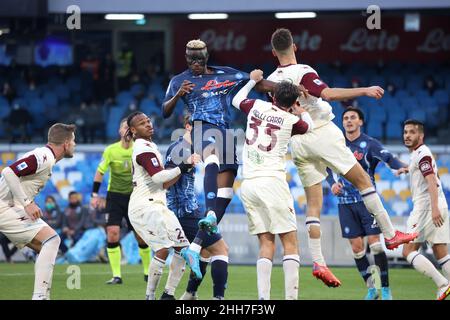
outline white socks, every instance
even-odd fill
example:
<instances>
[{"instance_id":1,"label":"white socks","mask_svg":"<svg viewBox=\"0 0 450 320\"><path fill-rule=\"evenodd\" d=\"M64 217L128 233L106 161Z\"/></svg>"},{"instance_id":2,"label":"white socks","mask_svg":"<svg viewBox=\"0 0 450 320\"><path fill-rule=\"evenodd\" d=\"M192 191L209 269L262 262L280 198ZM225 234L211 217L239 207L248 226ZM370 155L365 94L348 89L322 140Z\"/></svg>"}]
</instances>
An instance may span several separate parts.
<instances>
[{"instance_id":1,"label":"white socks","mask_svg":"<svg viewBox=\"0 0 450 320\"><path fill-rule=\"evenodd\" d=\"M450 280L450 255L448 255L438 260L438 262L440 266L445 277L449 280Z\"/></svg>"},{"instance_id":2,"label":"white socks","mask_svg":"<svg viewBox=\"0 0 450 320\"><path fill-rule=\"evenodd\" d=\"M163 269L165 265L165 260L162 260L154 256L151 260L149 267L148 279L147 288L146 292L147 300L155 300L155 292L157 287L158 287L163 271Z\"/></svg>"},{"instance_id":3,"label":"white socks","mask_svg":"<svg viewBox=\"0 0 450 320\"><path fill-rule=\"evenodd\" d=\"M285 300L298 300L299 275L299 266L300 264L299 255L285 255L283 258L283 268L285 280Z\"/></svg>"},{"instance_id":4,"label":"white socks","mask_svg":"<svg viewBox=\"0 0 450 320\"><path fill-rule=\"evenodd\" d=\"M32 300L44 300L49 299L53 273L54 266L60 243L60 239L58 235L54 235L42 243L41 250L36 260L35 265L35 277L34 290Z\"/></svg>"},{"instance_id":5,"label":"white socks","mask_svg":"<svg viewBox=\"0 0 450 320\"><path fill-rule=\"evenodd\" d=\"M308 234L308 245L312 259L312 261L319 264L323 266L327 266L326 265L324 258L322 254L321 245L321 238L311 238L310 233L310 229L311 227L320 229L320 219L315 217L306 217L305 223L307 228Z\"/></svg>"},{"instance_id":6,"label":"white socks","mask_svg":"<svg viewBox=\"0 0 450 320\"><path fill-rule=\"evenodd\" d=\"M185 269L185 261L178 252L174 251L174 252L170 266L169 273L166 284L165 288L165 292L170 295L174 295L175 294L175 290L177 287L184 273Z\"/></svg>"},{"instance_id":7,"label":"white socks","mask_svg":"<svg viewBox=\"0 0 450 320\"><path fill-rule=\"evenodd\" d=\"M379 196L374 188L371 187L364 190L360 191L363 201L368 211L373 215L377 222L377 223L381 230L385 239L392 239L395 235L395 231L392 224L388 214L383 205Z\"/></svg>"},{"instance_id":8,"label":"white socks","mask_svg":"<svg viewBox=\"0 0 450 320\"><path fill-rule=\"evenodd\" d=\"M272 261L266 258L261 258L257 260L257 278L258 298L259 300L263 299L264 300L270 300L271 277L272 265Z\"/></svg>"},{"instance_id":9,"label":"white socks","mask_svg":"<svg viewBox=\"0 0 450 320\"><path fill-rule=\"evenodd\" d=\"M442 287L448 284L448 280L441 274L427 258L416 251L412 251L414 252L409 253L406 259L411 264L412 264L415 269L421 273L429 277L434 281L438 288Z\"/></svg>"}]
</instances>

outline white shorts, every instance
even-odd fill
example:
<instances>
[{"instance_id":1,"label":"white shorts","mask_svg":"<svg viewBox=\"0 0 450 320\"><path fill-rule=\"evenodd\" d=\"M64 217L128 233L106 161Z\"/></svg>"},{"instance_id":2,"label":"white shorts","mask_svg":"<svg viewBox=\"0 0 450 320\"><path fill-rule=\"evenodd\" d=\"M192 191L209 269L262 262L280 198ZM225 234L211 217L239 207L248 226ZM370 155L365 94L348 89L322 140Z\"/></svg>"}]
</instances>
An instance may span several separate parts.
<instances>
[{"instance_id":1,"label":"white shorts","mask_svg":"<svg viewBox=\"0 0 450 320\"><path fill-rule=\"evenodd\" d=\"M19 248L22 248L31 242L42 228L43 228L49 225L41 219L33 221L29 218L24 209L16 207L11 207L0 213L0 232L4 234L11 242Z\"/></svg>"},{"instance_id":2,"label":"white shorts","mask_svg":"<svg viewBox=\"0 0 450 320\"><path fill-rule=\"evenodd\" d=\"M164 205L160 203L154 203L152 204L136 208L129 212L129 219L134 229L145 242L156 252L163 248L180 247L184 247L189 245L189 242L185 235L183 230L175 214Z\"/></svg>"},{"instance_id":3,"label":"white shorts","mask_svg":"<svg viewBox=\"0 0 450 320\"><path fill-rule=\"evenodd\" d=\"M296 216L295 214L293 200L289 187L285 179L274 177L258 177L250 179L244 179L241 185L241 198L249 220L249 232L254 235L268 232L272 234L279 234L297 230Z\"/></svg>"},{"instance_id":4,"label":"white shorts","mask_svg":"<svg viewBox=\"0 0 450 320\"><path fill-rule=\"evenodd\" d=\"M293 160L297 168L301 180L304 187L308 187L321 182L327 177L326 168L328 167L338 174L344 175L358 162L351 151L346 145L344 136L342 132L333 122L329 123L306 134L302 135L296 135L291 138L291 152Z\"/></svg>"},{"instance_id":5,"label":"white shorts","mask_svg":"<svg viewBox=\"0 0 450 320\"><path fill-rule=\"evenodd\" d=\"M418 232L419 236L412 242L416 243L420 243L427 242L431 245L435 244L439 244L450 243L449 221L448 214L448 207L441 207L440 212L444 219L444 223L442 227L437 228L433 223L431 215L431 210L413 210L408 218L407 223L408 232Z\"/></svg>"}]
</instances>

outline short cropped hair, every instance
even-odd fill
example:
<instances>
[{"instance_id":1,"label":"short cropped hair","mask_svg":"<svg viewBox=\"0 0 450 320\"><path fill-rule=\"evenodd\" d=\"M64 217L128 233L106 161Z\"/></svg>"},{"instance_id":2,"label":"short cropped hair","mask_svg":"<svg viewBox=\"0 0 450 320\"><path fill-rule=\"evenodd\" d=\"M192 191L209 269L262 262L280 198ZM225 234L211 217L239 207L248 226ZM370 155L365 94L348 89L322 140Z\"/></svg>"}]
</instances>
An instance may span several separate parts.
<instances>
[{"instance_id":1,"label":"short cropped hair","mask_svg":"<svg viewBox=\"0 0 450 320\"><path fill-rule=\"evenodd\" d=\"M358 114L359 119L363 121L364 123L364 114L362 110L356 107L351 106L346 108L342 115L342 119L343 119L345 114L348 112L352 111Z\"/></svg>"},{"instance_id":2,"label":"short cropped hair","mask_svg":"<svg viewBox=\"0 0 450 320\"><path fill-rule=\"evenodd\" d=\"M283 28L279 28L272 34L271 41L272 48L279 52L283 52L290 48L292 46L293 42L293 38L291 33L289 29Z\"/></svg>"},{"instance_id":3,"label":"short cropped hair","mask_svg":"<svg viewBox=\"0 0 450 320\"><path fill-rule=\"evenodd\" d=\"M278 83L275 90L274 96L276 105L282 108L286 109L292 106L300 95L300 91L298 87L291 82L289 81L283 81L279 83Z\"/></svg>"},{"instance_id":4,"label":"short cropped hair","mask_svg":"<svg viewBox=\"0 0 450 320\"><path fill-rule=\"evenodd\" d=\"M206 43L199 39L189 41L186 45L186 49L193 50L201 50L206 48Z\"/></svg>"},{"instance_id":5,"label":"short cropped hair","mask_svg":"<svg viewBox=\"0 0 450 320\"><path fill-rule=\"evenodd\" d=\"M49 128L48 135L48 143L50 143L56 145L61 145L65 143L66 141L71 139L76 130L76 125L74 124L70 124L56 123Z\"/></svg>"},{"instance_id":6,"label":"short cropped hair","mask_svg":"<svg viewBox=\"0 0 450 320\"><path fill-rule=\"evenodd\" d=\"M424 123L418 120L414 119L409 119L405 121L403 125L405 128L405 126L410 124L413 125L417 125L418 129L420 133L424 133Z\"/></svg>"}]
</instances>

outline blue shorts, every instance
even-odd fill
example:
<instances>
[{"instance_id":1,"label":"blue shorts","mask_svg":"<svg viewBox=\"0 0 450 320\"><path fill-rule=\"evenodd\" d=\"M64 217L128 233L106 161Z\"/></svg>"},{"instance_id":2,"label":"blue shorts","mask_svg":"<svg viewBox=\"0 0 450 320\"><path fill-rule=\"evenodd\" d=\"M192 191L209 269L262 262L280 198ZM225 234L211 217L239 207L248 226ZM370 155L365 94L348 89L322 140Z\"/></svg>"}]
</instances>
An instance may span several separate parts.
<instances>
[{"instance_id":1,"label":"blue shorts","mask_svg":"<svg viewBox=\"0 0 450 320\"><path fill-rule=\"evenodd\" d=\"M202 155L206 148L215 148L215 153L218 157L220 162L219 172L223 172L229 170L233 171L235 176L236 176L238 168L238 163L236 153L236 140L233 131L222 128L207 122L199 121L194 120L193 130L191 131L191 135L193 152Z\"/></svg>"},{"instance_id":2,"label":"blue shorts","mask_svg":"<svg viewBox=\"0 0 450 320\"><path fill-rule=\"evenodd\" d=\"M381 231L378 226L375 219L368 211L365 206L363 202L356 202L358 203L346 204L338 204L339 214L339 218L341 227L342 237L349 239L371 235L377 235L381 233Z\"/></svg>"},{"instance_id":3,"label":"blue shorts","mask_svg":"<svg viewBox=\"0 0 450 320\"><path fill-rule=\"evenodd\" d=\"M186 237L189 241L191 243L192 243L196 236L199 229L198 226L198 221L202 218L200 218L196 216L186 216L184 217L178 218L179 221L182 227ZM202 248L206 248L212 245L221 239L222 237L220 233L215 233L217 234L207 235L202 244Z\"/></svg>"}]
</instances>

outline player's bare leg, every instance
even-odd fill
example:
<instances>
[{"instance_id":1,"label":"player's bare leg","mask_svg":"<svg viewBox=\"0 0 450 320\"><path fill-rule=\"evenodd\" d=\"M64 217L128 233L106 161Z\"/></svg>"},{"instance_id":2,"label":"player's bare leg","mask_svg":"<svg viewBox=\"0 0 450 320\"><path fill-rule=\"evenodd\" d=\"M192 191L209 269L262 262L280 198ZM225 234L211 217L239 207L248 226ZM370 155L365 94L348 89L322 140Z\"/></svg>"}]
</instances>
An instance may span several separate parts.
<instances>
[{"instance_id":1,"label":"player's bare leg","mask_svg":"<svg viewBox=\"0 0 450 320\"><path fill-rule=\"evenodd\" d=\"M107 250L109 263L113 274L112 278L105 283L107 284L122 284L121 271L121 258L122 252L121 254L120 239L120 227L116 225L111 225L106 227L107 237Z\"/></svg>"},{"instance_id":2,"label":"player's bare leg","mask_svg":"<svg viewBox=\"0 0 450 320\"><path fill-rule=\"evenodd\" d=\"M268 233L264 233L258 234L259 246L260 248L259 253L259 257L257 261L257 280L258 300L270 300L271 279L271 275L273 258L275 251L275 235Z\"/></svg>"},{"instance_id":3,"label":"player's bare leg","mask_svg":"<svg viewBox=\"0 0 450 320\"><path fill-rule=\"evenodd\" d=\"M42 228L28 246L40 251L35 263L35 277L34 290L32 298L34 300L49 300L52 282L54 266L60 243L60 239L56 232L50 227L47 226Z\"/></svg>"},{"instance_id":4,"label":"player's bare leg","mask_svg":"<svg viewBox=\"0 0 450 320\"><path fill-rule=\"evenodd\" d=\"M146 281L148 281L148 271L151 255L151 251L149 247L141 237L134 230L134 234L136 239L138 243L139 251L139 255L141 259L142 267L143 265L144 279Z\"/></svg>"},{"instance_id":5,"label":"player's bare leg","mask_svg":"<svg viewBox=\"0 0 450 320\"><path fill-rule=\"evenodd\" d=\"M432 246L432 247L434 255L438 262L442 270L442 272L447 279L450 280L450 256L448 253L448 249L447 244L436 244Z\"/></svg>"},{"instance_id":6,"label":"player's bare leg","mask_svg":"<svg viewBox=\"0 0 450 320\"><path fill-rule=\"evenodd\" d=\"M359 163L356 163L347 173L342 175L360 191L364 204L369 212L373 215L384 236L386 247L391 250L392 250L404 243L407 243L415 239L419 235L416 233L406 234L394 229L388 214L384 207L378 194L373 186L369 176L364 170Z\"/></svg>"},{"instance_id":7,"label":"player's bare leg","mask_svg":"<svg viewBox=\"0 0 450 320\"><path fill-rule=\"evenodd\" d=\"M438 289L437 296L437 300L442 300L446 298L450 293L450 285L449 280L444 277L427 258L418 252L418 251L422 243L408 243L404 245L402 254L413 267L419 272L432 279L435 283Z\"/></svg>"},{"instance_id":8,"label":"player's bare leg","mask_svg":"<svg viewBox=\"0 0 450 320\"><path fill-rule=\"evenodd\" d=\"M285 300L298 300L299 276L299 270L300 262L298 246L297 230L285 233L279 235L284 249L283 263L283 267L285 282Z\"/></svg>"},{"instance_id":9,"label":"player's bare leg","mask_svg":"<svg viewBox=\"0 0 450 320\"><path fill-rule=\"evenodd\" d=\"M322 253L321 246L320 212L322 208L323 198L322 183L318 183L309 187L305 187L305 191L307 202L306 221L306 225L308 232L308 246L312 257L313 265L313 276L323 281L327 286L334 287L340 286L340 282L327 267Z\"/></svg>"}]
</instances>

